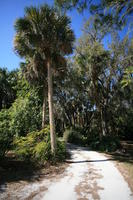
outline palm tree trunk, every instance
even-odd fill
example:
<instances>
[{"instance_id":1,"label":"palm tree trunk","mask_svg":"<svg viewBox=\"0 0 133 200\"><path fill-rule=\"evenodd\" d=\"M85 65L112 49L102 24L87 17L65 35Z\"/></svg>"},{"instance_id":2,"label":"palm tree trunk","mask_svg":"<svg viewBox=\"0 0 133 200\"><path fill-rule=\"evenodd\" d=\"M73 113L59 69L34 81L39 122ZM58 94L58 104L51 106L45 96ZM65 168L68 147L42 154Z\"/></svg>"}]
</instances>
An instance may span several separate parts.
<instances>
[{"instance_id":1,"label":"palm tree trunk","mask_svg":"<svg viewBox=\"0 0 133 200\"><path fill-rule=\"evenodd\" d=\"M43 129L45 125L46 111L46 88L44 86L43 97L43 102L42 115L42 129Z\"/></svg>"},{"instance_id":2,"label":"palm tree trunk","mask_svg":"<svg viewBox=\"0 0 133 200\"><path fill-rule=\"evenodd\" d=\"M56 144L55 129L54 119L53 106L53 88L52 79L52 75L51 64L49 60L47 64L48 72L48 96L49 110L49 114L50 126L50 130L51 144L51 148L52 154L56 155L55 154L56 148Z\"/></svg>"}]
</instances>

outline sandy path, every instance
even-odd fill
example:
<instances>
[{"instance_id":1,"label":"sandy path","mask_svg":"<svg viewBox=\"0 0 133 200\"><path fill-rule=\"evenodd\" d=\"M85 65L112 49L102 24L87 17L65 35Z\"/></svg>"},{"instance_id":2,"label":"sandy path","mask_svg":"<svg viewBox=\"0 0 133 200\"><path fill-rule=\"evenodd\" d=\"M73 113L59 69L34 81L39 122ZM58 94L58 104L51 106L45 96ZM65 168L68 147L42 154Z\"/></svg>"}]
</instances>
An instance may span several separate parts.
<instances>
[{"instance_id":1,"label":"sandy path","mask_svg":"<svg viewBox=\"0 0 133 200\"><path fill-rule=\"evenodd\" d=\"M9 199L30 200L30 199L37 200L96 200L133 200L133 196L128 186L123 177L115 166L115 164L107 158L101 154L93 151L88 151L87 149L74 146L75 145L68 145L71 153L71 160L68 160L69 164L65 171L62 175L58 175L50 179L46 178L44 180L27 185L15 193L14 190L14 196L8 198L4 197L0 199Z\"/></svg>"},{"instance_id":2,"label":"sandy path","mask_svg":"<svg viewBox=\"0 0 133 200\"><path fill-rule=\"evenodd\" d=\"M115 166L114 163L107 158L101 154L93 151L88 151L84 148L74 148L74 145L71 151L73 164L72 162L66 171L66 175L59 181L55 182L52 183L48 189L48 190L42 199L45 200L51 200L55 199L62 200L74 200L78 199L81 200L85 200L89 199L91 200L95 199L108 200L133 200L133 197L131 191L128 186L124 179L118 170Z\"/></svg>"}]
</instances>

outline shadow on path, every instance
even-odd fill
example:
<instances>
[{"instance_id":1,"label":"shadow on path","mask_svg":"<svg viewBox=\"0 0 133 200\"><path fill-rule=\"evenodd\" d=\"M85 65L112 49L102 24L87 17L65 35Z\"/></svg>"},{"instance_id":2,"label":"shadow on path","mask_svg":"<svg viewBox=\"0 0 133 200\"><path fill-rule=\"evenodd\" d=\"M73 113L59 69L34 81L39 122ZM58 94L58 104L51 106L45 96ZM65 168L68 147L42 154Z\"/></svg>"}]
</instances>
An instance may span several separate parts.
<instances>
[{"instance_id":1,"label":"shadow on path","mask_svg":"<svg viewBox=\"0 0 133 200\"><path fill-rule=\"evenodd\" d=\"M99 162L114 161L125 162L133 164L133 155L132 153L128 153L124 152L121 150L114 152L110 153L112 152L108 153L110 152L106 152L105 151L106 155L109 155L109 159L108 156L107 159L99 160L88 160L78 161L66 160L67 163L78 163L93 162ZM76 145L68 143L67 146L68 151L71 157L71 151L75 151L73 150L80 151L92 151L94 150L88 147L80 147ZM101 153L105 153L103 152L98 152Z\"/></svg>"},{"instance_id":2,"label":"shadow on path","mask_svg":"<svg viewBox=\"0 0 133 200\"><path fill-rule=\"evenodd\" d=\"M101 160L86 160L78 161L66 160L66 163L76 163L74 164L78 163L82 163L91 162L89 163L94 162L103 162L110 161L114 161L116 159L105 159Z\"/></svg>"},{"instance_id":3,"label":"shadow on path","mask_svg":"<svg viewBox=\"0 0 133 200\"><path fill-rule=\"evenodd\" d=\"M7 187L7 183L19 181L26 181L30 182L34 180L35 180L35 175L36 173L39 169L35 167L32 163L22 161L12 160L7 159L9 158L4 158L6 159L0 161L0 193L4 192L5 191Z\"/></svg>"}]
</instances>

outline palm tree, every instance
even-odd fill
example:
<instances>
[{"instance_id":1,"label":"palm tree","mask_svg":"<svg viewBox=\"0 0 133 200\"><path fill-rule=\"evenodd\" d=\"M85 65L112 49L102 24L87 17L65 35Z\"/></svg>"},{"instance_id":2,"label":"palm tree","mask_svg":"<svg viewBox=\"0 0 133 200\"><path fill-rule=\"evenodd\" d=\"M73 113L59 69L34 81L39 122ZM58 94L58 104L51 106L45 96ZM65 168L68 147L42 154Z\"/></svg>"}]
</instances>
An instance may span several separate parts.
<instances>
[{"instance_id":1,"label":"palm tree","mask_svg":"<svg viewBox=\"0 0 133 200\"><path fill-rule=\"evenodd\" d=\"M74 34L70 27L70 21L68 17L64 15L59 14L56 9L45 4L45 5L38 7L40 8L33 7L29 7L25 9L25 14L23 18L16 19L15 26L16 33L14 41L14 47L17 54L22 57L26 59L31 59L35 64L34 69L37 73L40 69L39 67L41 61L41 70L43 67L43 72L42 77L45 73L46 68L47 69L48 77L48 91L49 113L50 126L51 146L51 150L53 154L55 154L56 148L56 143L54 123L53 104L53 93L52 76L53 70L60 70L65 62L66 62L64 56L72 53L73 49ZM39 61L39 66L38 64Z\"/></svg>"}]
</instances>

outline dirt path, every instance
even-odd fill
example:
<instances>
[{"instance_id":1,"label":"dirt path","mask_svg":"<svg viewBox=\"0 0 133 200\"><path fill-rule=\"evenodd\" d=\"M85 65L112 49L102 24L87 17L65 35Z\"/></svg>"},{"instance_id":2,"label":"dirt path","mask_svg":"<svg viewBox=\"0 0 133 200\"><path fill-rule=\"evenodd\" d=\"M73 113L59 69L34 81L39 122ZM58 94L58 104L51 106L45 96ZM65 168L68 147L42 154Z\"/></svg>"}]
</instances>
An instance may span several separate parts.
<instances>
[{"instance_id":1,"label":"dirt path","mask_svg":"<svg viewBox=\"0 0 133 200\"><path fill-rule=\"evenodd\" d=\"M123 177L115 166L114 162L107 158L102 154L92 151L88 151L87 149L74 146L75 145L69 145L69 149L71 154L71 160L68 160L68 166L65 171L62 175L57 175L51 178L45 178L44 180L26 184L24 187L20 187L19 190L14 190L8 197L6 192L0 195L0 199L27 200L33 199L34 200L93 200L133 200L133 195Z\"/></svg>"}]
</instances>

